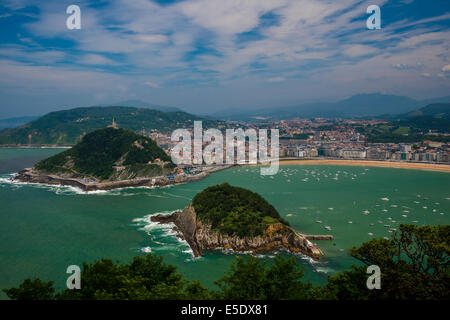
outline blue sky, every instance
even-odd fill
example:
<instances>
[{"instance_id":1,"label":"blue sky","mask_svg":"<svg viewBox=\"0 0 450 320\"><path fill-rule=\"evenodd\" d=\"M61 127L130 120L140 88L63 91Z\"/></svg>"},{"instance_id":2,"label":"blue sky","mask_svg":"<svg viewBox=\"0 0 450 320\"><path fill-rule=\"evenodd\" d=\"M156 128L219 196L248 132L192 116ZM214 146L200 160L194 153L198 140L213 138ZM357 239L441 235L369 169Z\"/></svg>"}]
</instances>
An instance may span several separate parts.
<instances>
[{"instance_id":1,"label":"blue sky","mask_svg":"<svg viewBox=\"0 0 450 320\"><path fill-rule=\"evenodd\" d=\"M206 0L163 1L133 0L95 1L66 1L0 0L0 118L28 115L37 115L67 107L85 106L137 99L163 105L178 106L193 113L211 113L234 109L248 109L287 106L309 101L331 101L348 97L354 94L376 92L409 96L420 99L450 94L450 2L446 0L361 1L351 0L328 1L324 0ZM366 30L366 8L373 3L381 7L382 30ZM76 3L81 9L81 30L68 30L66 26L66 7Z\"/></svg>"}]
</instances>

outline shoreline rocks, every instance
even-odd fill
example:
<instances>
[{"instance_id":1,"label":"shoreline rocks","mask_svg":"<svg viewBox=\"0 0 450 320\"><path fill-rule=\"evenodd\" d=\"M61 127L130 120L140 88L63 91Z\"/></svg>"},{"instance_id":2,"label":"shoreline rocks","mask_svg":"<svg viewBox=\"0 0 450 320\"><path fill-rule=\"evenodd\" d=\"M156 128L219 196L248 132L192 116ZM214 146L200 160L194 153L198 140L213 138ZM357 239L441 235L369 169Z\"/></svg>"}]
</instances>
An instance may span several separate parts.
<instances>
[{"instance_id":1,"label":"shoreline rocks","mask_svg":"<svg viewBox=\"0 0 450 320\"><path fill-rule=\"evenodd\" d=\"M39 172L32 168L27 168L21 171L12 179L24 182L71 186L79 188L84 191L109 190L131 187L158 187L196 181L200 180L208 176L213 170L202 172L196 175L175 175L172 180L168 176L163 176L144 178L138 178L129 180L113 181L102 182L94 181L90 181L84 178L79 178L65 177L49 174ZM213 171L218 171L224 167Z\"/></svg>"},{"instance_id":2,"label":"shoreline rocks","mask_svg":"<svg viewBox=\"0 0 450 320\"><path fill-rule=\"evenodd\" d=\"M241 237L223 234L211 229L210 225L204 223L198 219L194 209L191 205L186 207L183 211L178 211L168 215L159 214L151 217L151 221L164 224L171 223L175 224L174 229L181 233L180 237L188 243L192 250L195 257L201 256L205 250L224 249L231 249L238 252L248 252L259 253L270 252L283 247L292 253L302 253L318 261L323 253L320 248L313 244L309 239L333 240L333 236L328 235L324 236L320 236L304 235L287 226L280 224L275 224L271 225L267 228L262 236L250 237Z\"/></svg>"}]
</instances>

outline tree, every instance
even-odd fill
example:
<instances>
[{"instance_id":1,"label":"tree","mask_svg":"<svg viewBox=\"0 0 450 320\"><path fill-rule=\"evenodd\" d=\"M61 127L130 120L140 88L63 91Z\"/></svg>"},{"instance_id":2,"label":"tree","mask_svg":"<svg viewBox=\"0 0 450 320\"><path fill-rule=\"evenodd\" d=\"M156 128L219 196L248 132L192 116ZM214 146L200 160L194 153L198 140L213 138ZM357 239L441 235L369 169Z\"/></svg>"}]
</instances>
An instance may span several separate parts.
<instances>
[{"instance_id":1,"label":"tree","mask_svg":"<svg viewBox=\"0 0 450 320\"><path fill-rule=\"evenodd\" d=\"M45 282L37 278L37 279L32 280L28 278L17 288L3 289L3 290L11 300L50 300L54 299L55 290L53 286L54 281Z\"/></svg>"},{"instance_id":2,"label":"tree","mask_svg":"<svg viewBox=\"0 0 450 320\"><path fill-rule=\"evenodd\" d=\"M150 254L143 257L136 257L128 264L120 264L109 259L102 259L91 264L83 263L83 270L81 274L81 290L71 290L67 289L55 294L55 290L52 286L53 282L46 283L38 279L33 281L27 279L19 287L4 290L11 299L18 300L28 299L33 300L48 300L52 299L63 300L151 300L162 299L166 300L177 299L210 299L210 291L204 287L197 281L184 280L181 274L176 273L176 267L166 264L160 256Z\"/></svg>"},{"instance_id":3,"label":"tree","mask_svg":"<svg viewBox=\"0 0 450 320\"><path fill-rule=\"evenodd\" d=\"M429 226L401 225L392 240L377 239L365 243L360 247L351 249L350 254L367 265L378 265L382 273L382 290L373 290L371 297L375 298L398 299L447 299L450 288L450 271L449 267L450 241L450 226Z\"/></svg>"},{"instance_id":4,"label":"tree","mask_svg":"<svg viewBox=\"0 0 450 320\"><path fill-rule=\"evenodd\" d=\"M362 299L418 299L422 300L431 299L448 299L448 293L450 289L449 255L450 251L450 226L429 226L401 225L391 240L381 239L374 239L361 245L350 249L350 254L367 266L353 266L352 270L344 271L329 277L328 282L323 288L314 290L314 296L319 299L357 300ZM371 265L377 265L381 271L381 290L370 290L366 288L367 277L366 268Z\"/></svg>"},{"instance_id":5,"label":"tree","mask_svg":"<svg viewBox=\"0 0 450 320\"><path fill-rule=\"evenodd\" d=\"M270 264L265 261L251 256L245 258L237 257L224 277L215 282L219 286L220 291L216 293L216 297L223 299L246 300L252 300L269 299L273 300L292 299L307 299L311 285L310 283L304 283L300 281L304 274L303 270L294 257L288 258L278 256Z\"/></svg>"},{"instance_id":6,"label":"tree","mask_svg":"<svg viewBox=\"0 0 450 320\"><path fill-rule=\"evenodd\" d=\"M368 300L370 292L367 288L366 283L367 278L366 267L353 265L350 270L345 270L328 277L328 281L323 288L321 287L316 287L312 289L311 298L315 300Z\"/></svg>"}]
</instances>

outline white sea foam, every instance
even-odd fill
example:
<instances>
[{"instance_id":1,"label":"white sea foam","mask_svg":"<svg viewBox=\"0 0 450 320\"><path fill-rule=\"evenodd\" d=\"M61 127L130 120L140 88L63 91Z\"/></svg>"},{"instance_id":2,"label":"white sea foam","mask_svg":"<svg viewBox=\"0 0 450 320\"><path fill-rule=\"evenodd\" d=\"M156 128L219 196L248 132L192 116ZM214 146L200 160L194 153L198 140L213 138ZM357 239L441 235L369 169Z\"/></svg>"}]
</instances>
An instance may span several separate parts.
<instances>
[{"instance_id":1,"label":"white sea foam","mask_svg":"<svg viewBox=\"0 0 450 320\"><path fill-rule=\"evenodd\" d=\"M53 192L57 194L68 195L102 195L106 194L111 195L120 195L120 190L127 189L125 188L110 190L103 190L85 191L80 188L73 186L55 184L51 184L30 182L25 182L12 179L18 174L14 173L12 174L4 175L0 176L0 184L8 184L18 188L23 187L30 187L47 190Z\"/></svg>"},{"instance_id":2,"label":"white sea foam","mask_svg":"<svg viewBox=\"0 0 450 320\"><path fill-rule=\"evenodd\" d=\"M137 194L133 191L146 190L150 190L158 188L170 188L174 186L172 185L162 186L158 187L154 186L145 186L116 188L111 190L100 190L86 191L78 187L65 185L28 182L13 180L17 173L13 173L11 174L4 174L0 176L0 184L7 184L12 185L16 187L22 187L27 186L51 191L57 194L70 195L112 195L131 196ZM186 198L186 197L165 193L170 197L159 195L148 194L149 196L165 198L174 197ZM130 190L134 192L131 194L125 194L121 193L125 190Z\"/></svg>"},{"instance_id":3,"label":"white sea foam","mask_svg":"<svg viewBox=\"0 0 450 320\"><path fill-rule=\"evenodd\" d=\"M157 215L169 215L181 210L174 210L172 211L165 211L153 213L140 218L136 218L132 220L134 226L138 227L138 230L143 231L150 236L153 242L159 246L157 247L153 247L152 250L157 251L162 250L160 249L179 251L183 253L189 254L194 259L194 255L189 245L185 240L179 237L180 233L174 230L175 224L171 222L167 223L162 223L151 221L151 217ZM155 231L161 232L157 237L168 238L173 239L177 241L177 244L170 244L162 242L155 240Z\"/></svg>"},{"instance_id":4,"label":"white sea foam","mask_svg":"<svg viewBox=\"0 0 450 320\"><path fill-rule=\"evenodd\" d=\"M317 267L316 266L315 271L322 273L328 274L329 273L334 273L335 271L334 269L327 267Z\"/></svg>"},{"instance_id":5,"label":"white sea foam","mask_svg":"<svg viewBox=\"0 0 450 320\"><path fill-rule=\"evenodd\" d=\"M142 250L140 251L147 253L153 252L152 251L150 247L144 247L140 249Z\"/></svg>"}]
</instances>

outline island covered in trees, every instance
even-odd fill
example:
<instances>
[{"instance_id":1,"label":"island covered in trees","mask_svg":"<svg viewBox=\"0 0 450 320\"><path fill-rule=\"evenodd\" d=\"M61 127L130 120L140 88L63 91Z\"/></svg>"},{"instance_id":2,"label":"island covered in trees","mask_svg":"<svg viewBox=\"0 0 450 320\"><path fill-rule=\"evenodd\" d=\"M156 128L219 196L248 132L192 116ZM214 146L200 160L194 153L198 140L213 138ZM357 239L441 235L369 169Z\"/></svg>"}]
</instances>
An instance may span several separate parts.
<instances>
[{"instance_id":1,"label":"island covered in trees","mask_svg":"<svg viewBox=\"0 0 450 320\"><path fill-rule=\"evenodd\" d=\"M137 134L130 130L119 128L108 127L108 128L97 130L85 136L80 143L68 150L43 160L36 164L35 169L47 173L67 174L76 177L88 177L101 180L120 180L125 177L130 178L138 176L147 176L158 175L162 173L164 169L173 169L174 167L169 156L151 139Z\"/></svg>"},{"instance_id":2,"label":"island covered in trees","mask_svg":"<svg viewBox=\"0 0 450 320\"><path fill-rule=\"evenodd\" d=\"M301 234L290 227L289 223L281 217L275 208L259 195L249 190L224 183L220 185L211 186L196 195L191 204L182 211L178 211L169 215L156 215L151 217L152 221L163 223L175 223L174 229L179 232L179 236L187 241L193 252L194 256L201 256L205 250L222 249L229 249L240 252L246 252L250 251L254 253L268 252L283 248L293 253L301 253L317 259L324 253L309 240L330 240L334 238L329 235L322 236Z\"/></svg>"},{"instance_id":3,"label":"island covered in trees","mask_svg":"<svg viewBox=\"0 0 450 320\"><path fill-rule=\"evenodd\" d=\"M200 221L211 224L212 230L229 235L237 235L241 237L247 236L251 237L263 235L265 230L271 225L278 224L282 226L289 226L288 222L282 218L274 207L266 201L263 197L256 193L246 189L229 185L227 182L223 184L212 186L207 188L195 196L192 201L192 205L195 210Z\"/></svg>"},{"instance_id":4,"label":"island covered in trees","mask_svg":"<svg viewBox=\"0 0 450 320\"><path fill-rule=\"evenodd\" d=\"M163 185L169 183L167 176L171 174L176 168L171 159L151 138L139 135L130 130L118 128L113 125L106 128L97 130L84 136L82 140L72 148L41 161L33 167L21 171L14 179L27 182L69 185L79 187L86 191L102 189L111 189L121 187L149 185ZM151 179L155 177L161 177L157 180Z\"/></svg>"}]
</instances>

